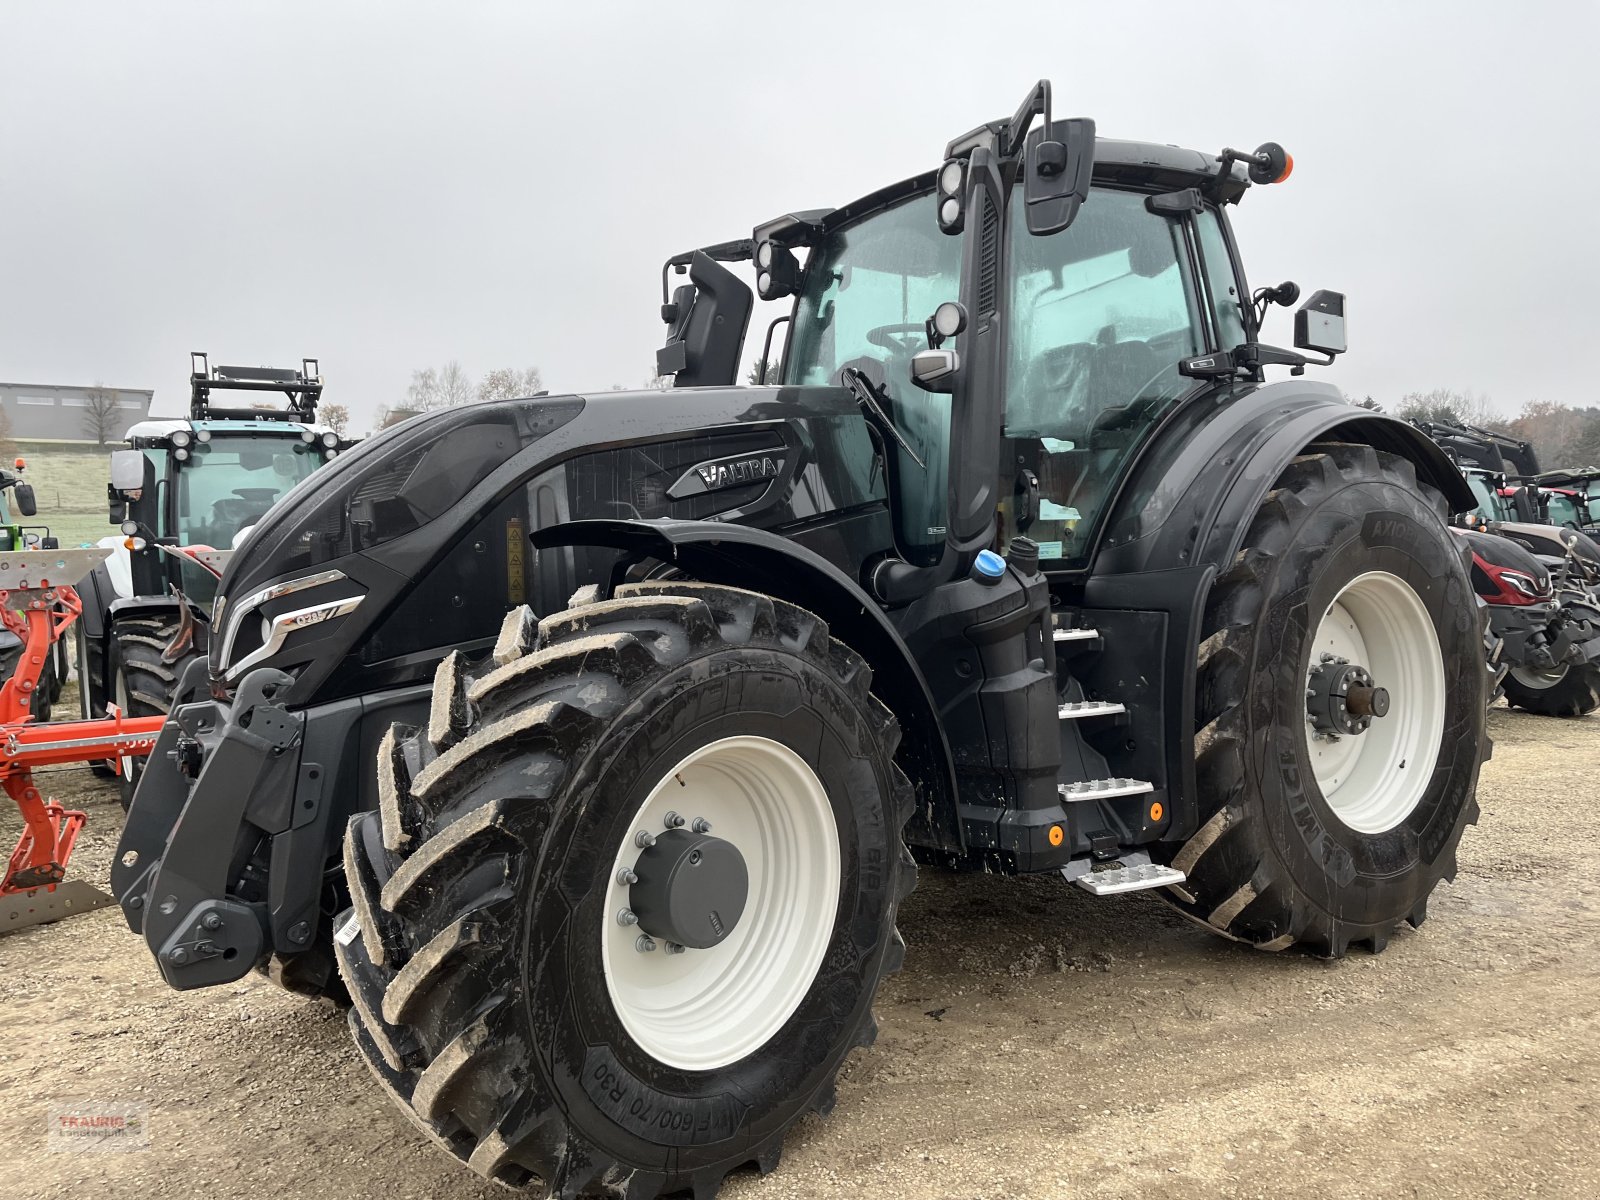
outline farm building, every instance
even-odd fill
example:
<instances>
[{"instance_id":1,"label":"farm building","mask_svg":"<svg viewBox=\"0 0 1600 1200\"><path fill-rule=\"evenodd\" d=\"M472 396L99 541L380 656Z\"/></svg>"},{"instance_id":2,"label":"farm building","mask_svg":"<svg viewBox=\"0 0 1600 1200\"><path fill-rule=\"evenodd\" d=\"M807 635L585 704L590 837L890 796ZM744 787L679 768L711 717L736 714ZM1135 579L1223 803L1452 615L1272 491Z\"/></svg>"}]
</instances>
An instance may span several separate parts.
<instances>
[{"instance_id":1,"label":"farm building","mask_svg":"<svg viewBox=\"0 0 1600 1200\"><path fill-rule=\"evenodd\" d=\"M9 423L9 435L14 439L120 444L129 426L148 416L154 391L147 389L0 382L0 407Z\"/></svg>"}]
</instances>

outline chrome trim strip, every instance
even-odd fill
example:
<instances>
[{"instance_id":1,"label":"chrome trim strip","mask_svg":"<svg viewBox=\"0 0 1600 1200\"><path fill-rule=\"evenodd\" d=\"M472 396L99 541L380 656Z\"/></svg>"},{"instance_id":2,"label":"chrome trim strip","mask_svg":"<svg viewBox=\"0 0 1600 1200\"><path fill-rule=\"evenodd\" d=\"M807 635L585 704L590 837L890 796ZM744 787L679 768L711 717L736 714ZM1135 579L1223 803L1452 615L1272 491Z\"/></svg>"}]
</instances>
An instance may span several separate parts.
<instances>
[{"instance_id":1,"label":"chrome trim strip","mask_svg":"<svg viewBox=\"0 0 1600 1200\"><path fill-rule=\"evenodd\" d=\"M226 670L228 665L237 631L244 616L268 601L290 594L324 584L343 581L346 577L342 571L332 569L270 586L247 597L236 606L227 606L221 651L221 662ZM219 596L217 605L226 605L225 597Z\"/></svg>"},{"instance_id":2,"label":"chrome trim strip","mask_svg":"<svg viewBox=\"0 0 1600 1200\"><path fill-rule=\"evenodd\" d=\"M232 681L248 668L279 651L292 632L350 613L359 605L364 597L358 595L284 613L271 619L269 633L263 645L225 670L224 679Z\"/></svg>"}]
</instances>

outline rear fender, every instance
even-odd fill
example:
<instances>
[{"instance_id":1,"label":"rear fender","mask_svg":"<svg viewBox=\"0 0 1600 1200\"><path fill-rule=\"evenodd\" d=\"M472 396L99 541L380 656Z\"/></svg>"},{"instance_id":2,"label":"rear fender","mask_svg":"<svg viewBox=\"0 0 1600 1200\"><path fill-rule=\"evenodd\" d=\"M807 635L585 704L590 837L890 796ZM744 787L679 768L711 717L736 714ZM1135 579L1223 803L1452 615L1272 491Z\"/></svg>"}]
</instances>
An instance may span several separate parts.
<instances>
[{"instance_id":1,"label":"rear fender","mask_svg":"<svg viewBox=\"0 0 1600 1200\"><path fill-rule=\"evenodd\" d=\"M873 671L873 693L893 712L901 726L902 740L895 759L919 790L919 807L906 834L913 843L958 853L962 848L952 756L927 681L900 635L874 600L836 566L795 542L759 528L715 522L600 520L573 521L534 531L532 541L539 548L587 546L614 548L636 560L655 559L675 566L696 580L755 590L800 606L826 620L833 635L864 657Z\"/></svg>"}]
</instances>

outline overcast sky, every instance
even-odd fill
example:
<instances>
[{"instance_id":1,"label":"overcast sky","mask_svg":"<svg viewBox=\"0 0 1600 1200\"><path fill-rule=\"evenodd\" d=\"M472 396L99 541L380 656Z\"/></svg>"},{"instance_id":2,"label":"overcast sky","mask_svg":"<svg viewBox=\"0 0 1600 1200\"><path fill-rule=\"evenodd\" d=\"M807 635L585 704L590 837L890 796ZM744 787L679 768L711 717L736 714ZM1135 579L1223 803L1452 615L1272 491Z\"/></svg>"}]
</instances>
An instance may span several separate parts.
<instances>
[{"instance_id":1,"label":"overcast sky","mask_svg":"<svg viewBox=\"0 0 1600 1200\"><path fill-rule=\"evenodd\" d=\"M653 369L661 259L690 246L746 235L755 223L791 209L834 205L936 164L947 138L1013 110L1036 78L1054 80L1057 116L1092 115L1102 134L1212 149L1281 140L1297 161L1286 186L1251 191L1235 218L1253 287L1287 278L1347 292L1351 352L1322 377L1385 402L1428 387L1480 390L1510 414L1528 397L1598 404L1590 358L1600 325L1598 4L1330 3L1317 5L994 3L985 6L933 3L364 3L0 3L0 380L155 388L157 412L182 410L189 349L209 350L213 361L288 365L319 356L330 399L349 404L361 429L377 405L400 403L412 369L456 358L475 377L496 366L538 366L554 391L640 384ZM1287 345L1291 322L1282 315L1268 332Z\"/></svg>"}]
</instances>

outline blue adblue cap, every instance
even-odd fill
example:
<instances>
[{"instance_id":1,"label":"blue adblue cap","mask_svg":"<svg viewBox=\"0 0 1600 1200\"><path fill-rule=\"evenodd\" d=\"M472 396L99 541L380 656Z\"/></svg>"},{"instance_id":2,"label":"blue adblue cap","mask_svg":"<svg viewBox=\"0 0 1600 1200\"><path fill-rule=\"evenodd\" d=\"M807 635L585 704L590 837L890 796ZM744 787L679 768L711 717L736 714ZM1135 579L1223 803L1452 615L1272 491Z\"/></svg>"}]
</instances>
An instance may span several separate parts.
<instances>
[{"instance_id":1,"label":"blue adblue cap","mask_svg":"<svg viewBox=\"0 0 1600 1200\"><path fill-rule=\"evenodd\" d=\"M997 580L1004 576L1006 568L1005 560L998 554L993 551L985 549L979 552L973 564L973 572L975 576L985 580Z\"/></svg>"}]
</instances>

